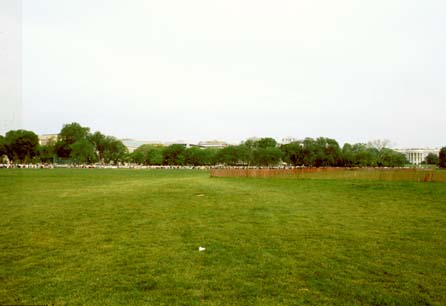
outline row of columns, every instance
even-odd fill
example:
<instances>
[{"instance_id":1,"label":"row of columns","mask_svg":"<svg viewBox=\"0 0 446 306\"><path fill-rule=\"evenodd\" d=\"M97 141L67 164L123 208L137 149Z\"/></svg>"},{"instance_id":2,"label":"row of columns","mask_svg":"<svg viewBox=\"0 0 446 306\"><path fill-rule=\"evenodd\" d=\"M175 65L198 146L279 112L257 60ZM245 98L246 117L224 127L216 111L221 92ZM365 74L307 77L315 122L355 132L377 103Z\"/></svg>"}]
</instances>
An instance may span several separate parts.
<instances>
[{"instance_id":1,"label":"row of columns","mask_svg":"<svg viewBox=\"0 0 446 306\"><path fill-rule=\"evenodd\" d=\"M425 158L426 157L424 153L422 152L408 152L407 155L409 162L413 164L421 164L422 160L423 162Z\"/></svg>"}]
</instances>

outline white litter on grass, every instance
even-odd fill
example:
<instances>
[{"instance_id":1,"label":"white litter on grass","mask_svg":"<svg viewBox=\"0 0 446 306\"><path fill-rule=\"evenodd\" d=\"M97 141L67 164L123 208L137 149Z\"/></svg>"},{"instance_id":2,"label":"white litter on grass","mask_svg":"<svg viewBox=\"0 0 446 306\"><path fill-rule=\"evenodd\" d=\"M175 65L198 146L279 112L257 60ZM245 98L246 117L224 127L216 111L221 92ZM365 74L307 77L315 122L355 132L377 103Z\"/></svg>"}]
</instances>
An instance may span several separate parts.
<instances>
[{"instance_id":1,"label":"white litter on grass","mask_svg":"<svg viewBox=\"0 0 446 306\"><path fill-rule=\"evenodd\" d=\"M198 251L199 249L199 253L200 252L207 250L203 247L199 246Z\"/></svg>"}]
</instances>

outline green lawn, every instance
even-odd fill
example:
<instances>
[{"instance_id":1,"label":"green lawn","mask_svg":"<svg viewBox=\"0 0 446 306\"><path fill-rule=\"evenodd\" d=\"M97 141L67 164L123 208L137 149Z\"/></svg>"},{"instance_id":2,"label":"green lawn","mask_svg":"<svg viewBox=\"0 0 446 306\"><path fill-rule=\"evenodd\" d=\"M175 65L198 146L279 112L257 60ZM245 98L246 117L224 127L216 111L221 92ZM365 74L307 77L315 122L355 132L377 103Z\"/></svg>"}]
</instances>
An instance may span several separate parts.
<instances>
[{"instance_id":1,"label":"green lawn","mask_svg":"<svg viewBox=\"0 0 446 306\"><path fill-rule=\"evenodd\" d=\"M170 170L28 169L0 169L0 304L143 305L446 305L446 183L441 183L229 178L210 178L208 172ZM207 250L199 253L199 245Z\"/></svg>"}]
</instances>

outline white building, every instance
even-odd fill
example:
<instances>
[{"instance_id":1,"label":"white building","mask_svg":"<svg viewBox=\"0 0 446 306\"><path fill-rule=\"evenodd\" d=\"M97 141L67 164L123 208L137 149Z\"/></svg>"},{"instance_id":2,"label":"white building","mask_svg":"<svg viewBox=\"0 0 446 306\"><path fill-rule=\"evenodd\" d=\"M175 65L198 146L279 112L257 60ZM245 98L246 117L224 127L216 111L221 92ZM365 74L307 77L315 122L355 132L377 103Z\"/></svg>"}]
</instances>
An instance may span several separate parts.
<instances>
[{"instance_id":1,"label":"white building","mask_svg":"<svg viewBox=\"0 0 446 306\"><path fill-rule=\"evenodd\" d=\"M58 134L43 134L38 136L40 146L41 145L46 145L51 141L56 142L58 139Z\"/></svg>"},{"instance_id":2,"label":"white building","mask_svg":"<svg viewBox=\"0 0 446 306\"><path fill-rule=\"evenodd\" d=\"M227 143L223 141L216 140L212 140L210 141L200 141L198 144L199 147L204 148L223 148L229 145Z\"/></svg>"},{"instance_id":3,"label":"white building","mask_svg":"<svg viewBox=\"0 0 446 306\"><path fill-rule=\"evenodd\" d=\"M418 165L422 163L424 161L428 154L432 153L438 156L439 154L440 149L436 148L433 149L429 148L415 148L411 149L395 149L395 151L399 152L404 154L411 164L415 164Z\"/></svg>"}]
</instances>

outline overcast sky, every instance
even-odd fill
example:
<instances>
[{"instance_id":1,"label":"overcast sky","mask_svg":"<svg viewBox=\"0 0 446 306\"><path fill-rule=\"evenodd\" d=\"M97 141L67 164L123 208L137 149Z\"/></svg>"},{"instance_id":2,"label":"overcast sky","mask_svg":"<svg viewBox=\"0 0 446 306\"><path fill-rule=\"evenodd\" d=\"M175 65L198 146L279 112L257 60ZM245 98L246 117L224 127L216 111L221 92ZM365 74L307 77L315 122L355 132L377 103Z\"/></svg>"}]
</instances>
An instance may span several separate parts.
<instances>
[{"instance_id":1,"label":"overcast sky","mask_svg":"<svg viewBox=\"0 0 446 306\"><path fill-rule=\"evenodd\" d=\"M191 141L218 139L234 142L254 136L287 137L330 137L342 142L365 142L376 139L389 139L397 147L446 146L446 0L324 0L254 1L232 0L219 1L79 0L23 0L20 14L12 12L9 16L20 18L22 34L20 47L22 51L21 68L20 106L21 126L39 133L58 133L64 123L75 122L116 137L166 141L181 139Z\"/></svg>"}]
</instances>

